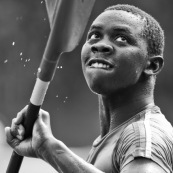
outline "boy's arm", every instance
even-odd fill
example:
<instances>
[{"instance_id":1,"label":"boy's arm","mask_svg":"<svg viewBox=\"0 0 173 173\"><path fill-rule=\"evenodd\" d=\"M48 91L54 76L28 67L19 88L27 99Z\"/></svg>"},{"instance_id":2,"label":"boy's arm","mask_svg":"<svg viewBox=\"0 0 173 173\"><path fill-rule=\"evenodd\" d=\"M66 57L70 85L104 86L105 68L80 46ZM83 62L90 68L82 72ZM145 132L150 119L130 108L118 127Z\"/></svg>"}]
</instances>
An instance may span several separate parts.
<instances>
[{"instance_id":1,"label":"boy's arm","mask_svg":"<svg viewBox=\"0 0 173 173\"><path fill-rule=\"evenodd\" d=\"M103 172L99 170L92 165L88 163L81 158L76 155L63 143L54 138L53 138L48 141L39 149L39 153L40 157L41 158L47 162L58 171L61 173L61 172L70 173L72 172L77 173L103 173ZM122 169L120 173L166 173L166 171L157 164L151 160L145 158L139 157L134 160L128 164Z\"/></svg>"},{"instance_id":2,"label":"boy's arm","mask_svg":"<svg viewBox=\"0 0 173 173\"><path fill-rule=\"evenodd\" d=\"M103 173L92 165L88 163L76 155L62 142L56 139L53 135L51 130L50 119L49 113L41 109L38 117L34 124L33 129L32 136L28 138L24 138L25 133L25 129L21 123L23 122L24 116L27 110L27 106L23 109L22 109L12 121L11 127L6 127L5 130L8 144L12 147L17 154L24 156L31 157L40 158L47 162L53 167L60 173L64 172L65 173Z\"/></svg>"},{"instance_id":3,"label":"boy's arm","mask_svg":"<svg viewBox=\"0 0 173 173\"><path fill-rule=\"evenodd\" d=\"M62 142L54 138L51 138L51 139L45 142L43 146L39 149L38 154L39 152L39 157L43 159L43 160L47 162L58 171L61 173L61 172L68 173L104 173L92 165L88 163L81 158L75 154Z\"/></svg>"}]
</instances>

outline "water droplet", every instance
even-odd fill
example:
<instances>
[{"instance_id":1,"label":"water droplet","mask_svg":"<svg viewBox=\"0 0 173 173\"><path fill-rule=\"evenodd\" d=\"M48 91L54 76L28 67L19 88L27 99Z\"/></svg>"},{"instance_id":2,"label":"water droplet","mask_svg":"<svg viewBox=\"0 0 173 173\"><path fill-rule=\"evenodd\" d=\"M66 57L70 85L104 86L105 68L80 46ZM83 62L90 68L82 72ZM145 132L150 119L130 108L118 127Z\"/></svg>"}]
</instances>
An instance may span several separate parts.
<instances>
[{"instance_id":1,"label":"water droplet","mask_svg":"<svg viewBox=\"0 0 173 173\"><path fill-rule=\"evenodd\" d=\"M23 53L21 51L20 55L21 57Z\"/></svg>"},{"instance_id":2,"label":"water droplet","mask_svg":"<svg viewBox=\"0 0 173 173\"><path fill-rule=\"evenodd\" d=\"M5 63L9 62L8 61L7 58L4 62Z\"/></svg>"},{"instance_id":3,"label":"water droplet","mask_svg":"<svg viewBox=\"0 0 173 173\"><path fill-rule=\"evenodd\" d=\"M15 42L12 42L13 47L15 44Z\"/></svg>"},{"instance_id":4,"label":"water droplet","mask_svg":"<svg viewBox=\"0 0 173 173\"><path fill-rule=\"evenodd\" d=\"M59 67L62 69L62 66Z\"/></svg>"},{"instance_id":5,"label":"water droplet","mask_svg":"<svg viewBox=\"0 0 173 173\"><path fill-rule=\"evenodd\" d=\"M42 72L41 71L41 68L38 68L38 73Z\"/></svg>"},{"instance_id":6,"label":"water droplet","mask_svg":"<svg viewBox=\"0 0 173 173\"><path fill-rule=\"evenodd\" d=\"M16 19L17 21L22 20L23 17L21 16L20 16L16 17Z\"/></svg>"}]
</instances>

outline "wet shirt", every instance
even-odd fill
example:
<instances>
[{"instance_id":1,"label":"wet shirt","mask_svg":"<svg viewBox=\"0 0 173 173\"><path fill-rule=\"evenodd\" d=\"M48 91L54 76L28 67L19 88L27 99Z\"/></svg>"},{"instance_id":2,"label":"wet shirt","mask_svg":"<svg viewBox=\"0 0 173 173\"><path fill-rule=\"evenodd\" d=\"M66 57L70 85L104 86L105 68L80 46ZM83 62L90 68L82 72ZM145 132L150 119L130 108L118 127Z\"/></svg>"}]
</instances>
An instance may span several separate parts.
<instances>
[{"instance_id":1,"label":"wet shirt","mask_svg":"<svg viewBox=\"0 0 173 173\"><path fill-rule=\"evenodd\" d=\"M173 128L169 122L167 121L165 117L157 106L153 107L145 110L132 117L132 118L125 122L102 138L98 137L94 142L91 150L88 157L87 161L92 164L99 169L106 173L119 173L122 169L125 166L132 161L137 157L144 157L152 160L158 164L163 169L168 173L172 173L173 169Z\"/></svg>"}]
</instances>

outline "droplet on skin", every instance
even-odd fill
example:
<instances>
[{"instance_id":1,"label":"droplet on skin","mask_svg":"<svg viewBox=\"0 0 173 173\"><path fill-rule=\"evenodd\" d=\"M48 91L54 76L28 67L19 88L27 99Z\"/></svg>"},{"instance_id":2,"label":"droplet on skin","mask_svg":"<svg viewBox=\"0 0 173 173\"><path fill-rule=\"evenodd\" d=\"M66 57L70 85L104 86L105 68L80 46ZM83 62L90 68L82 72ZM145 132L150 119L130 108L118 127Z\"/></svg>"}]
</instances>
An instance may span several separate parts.
<instances>
[{"instance_id":1,"label":"droplet on skin","mask_svg":"<svg viewBox=\"0 0 173 173\"><path fill-rule=\"evenodd\" d=\"M15 42L12 42L13 47L15 44Z\"/></svg>"},{"instance_id":2,"label":"droplet on skin","mask_svg":"<svg viewBox=\"0 0 173 173\"><path fill-rule=\"evenodd\" d=\"M21 57L23 53L21 51L20 55Z\"/></svg>"},{"instance_id":3,"label":"droplet on skin","mask_svg":"<svg viewBox=\"0 0 173 173\"><path fill-rule=\"evenodd\" d=\"M58 98L58 95L55 96Z\"/></svg>"},{"instance_id":4,"label":"droplet on skin","mask_svg":"<svg viewBox=\"0 0 173 173\"><path fill-rule=\"evenodd\" d=\"M62 66L59 67L62 68Z\"/></svg>"}]
</instances>

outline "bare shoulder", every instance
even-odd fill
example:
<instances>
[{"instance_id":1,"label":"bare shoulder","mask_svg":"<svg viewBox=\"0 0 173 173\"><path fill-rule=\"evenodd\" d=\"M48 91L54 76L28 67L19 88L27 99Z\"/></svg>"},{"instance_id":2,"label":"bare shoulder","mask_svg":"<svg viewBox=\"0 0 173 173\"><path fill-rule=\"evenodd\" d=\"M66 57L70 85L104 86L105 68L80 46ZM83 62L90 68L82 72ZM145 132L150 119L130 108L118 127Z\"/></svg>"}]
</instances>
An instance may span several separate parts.
<instances>
[{"instance_id":1,"label":"bare shoulder","mask_svg":"<svg viewBox=\"0 0 173 173\"><path fill-rule=\"evenodd\" d=\"M166 173L166 171L158 165L158 164L151 160L146 158L139 157L139 158L134 159L133 161L128 164L122 169L120 173L157 173L155 172L160 173Z\"/></svg>"}]
</instances>

